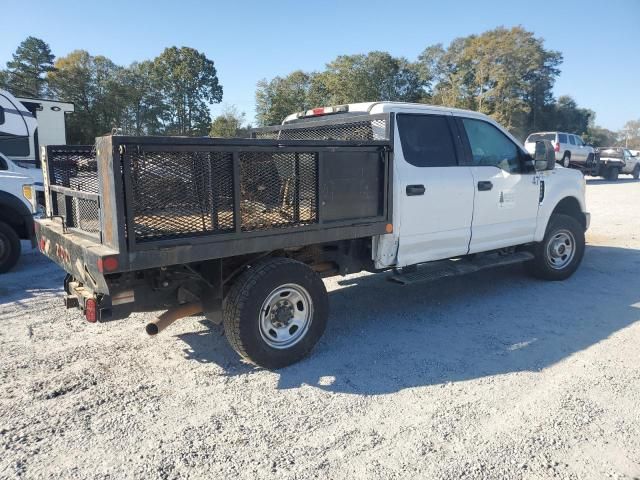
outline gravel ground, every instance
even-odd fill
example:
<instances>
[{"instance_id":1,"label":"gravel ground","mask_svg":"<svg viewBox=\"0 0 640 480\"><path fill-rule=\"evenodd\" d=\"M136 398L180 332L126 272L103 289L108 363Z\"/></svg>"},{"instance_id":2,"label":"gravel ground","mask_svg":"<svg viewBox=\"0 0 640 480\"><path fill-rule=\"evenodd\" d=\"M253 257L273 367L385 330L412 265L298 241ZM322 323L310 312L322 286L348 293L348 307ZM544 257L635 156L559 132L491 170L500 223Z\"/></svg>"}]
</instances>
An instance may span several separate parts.
<instances>
[{"instance_id":1,"label":"gravel ground","mask_svg":"<svg viewBox=\"0 0 640 480\"><path fill-rule=\"evenodd\" d=\"M526 277L517 266L446 280L434 285L397 286L386 281L384 276L358 275L327 280L332 310L329 327L310 359L274 373L241 363L217 327L198 316L182 320L155 338L148 338L142 328L153 315L140 313L127 320L91 326L61 305L63 272L37 253L25 253L15 272L0 277L0 478L321 478L325 479L460 478L640 478L640 183L622 180L614 184L589 179L587 202L593 218L583 265L571 279L562 283L539 282Z\"/></svg>"}]
</instances>

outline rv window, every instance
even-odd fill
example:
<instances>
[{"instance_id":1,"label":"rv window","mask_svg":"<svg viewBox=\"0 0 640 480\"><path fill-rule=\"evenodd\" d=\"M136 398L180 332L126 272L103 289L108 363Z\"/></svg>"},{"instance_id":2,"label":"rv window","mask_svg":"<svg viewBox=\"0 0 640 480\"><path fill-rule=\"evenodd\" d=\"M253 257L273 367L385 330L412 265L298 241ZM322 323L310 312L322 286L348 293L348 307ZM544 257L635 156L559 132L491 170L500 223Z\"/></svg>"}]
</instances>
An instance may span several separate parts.
<instances>
[{"instance_id":1,"label":"rv window","mask_svg":"<svg viewBox=\"0 0 640 480\"><path fill-rule=\"evenodd\" d=\"M0 125L4 124L5 120L5 116L4 109L1 105L0 108Z\"/></svg>"},{"instance_id":2,"label":"rv window","mask_svg":"<svg viewBox=\"0 0 640 480\"><path fill-rule=\"evenodd\" d=\"M12 157L28 157L30 153L29 137L19 137L9 136L11 137L2 136L0 139L0 151L7 156Z\"/></svg>"},{"instance_id":3,"label":"rv window","mask_svg":"<svg viewBox=\"0 0 640 480\"><path fill-rule=\"evenodd\" d=\"M7 163L4 158L0 157L0 171L7 170L8 170L8 166Z\"/></svg>"}]
</instances>

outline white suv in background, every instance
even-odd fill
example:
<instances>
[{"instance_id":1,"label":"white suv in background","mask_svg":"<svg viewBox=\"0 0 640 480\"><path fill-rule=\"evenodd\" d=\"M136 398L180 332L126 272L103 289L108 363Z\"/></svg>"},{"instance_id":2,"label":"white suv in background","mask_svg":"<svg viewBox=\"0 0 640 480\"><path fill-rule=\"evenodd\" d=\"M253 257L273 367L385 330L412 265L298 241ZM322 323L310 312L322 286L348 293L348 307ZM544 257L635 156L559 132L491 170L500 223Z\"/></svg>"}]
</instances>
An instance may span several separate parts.
<instances>
[{"instance_id":1,"label":"white suv in background","mask_svg":"<svg viewBox=\"0 0 640 480\"><path fill-rule=\"evenodd\" d=\"M595 155L595 151L593 147L585 144L581 137L577 135L564 132L537 132L529 135L525 142L525 148L530 153L535 153L535 141L549 140L554 147L556 161L565 167L569 167L570 163L583 164L593 161Z\"/></svg>"}]
</instances>

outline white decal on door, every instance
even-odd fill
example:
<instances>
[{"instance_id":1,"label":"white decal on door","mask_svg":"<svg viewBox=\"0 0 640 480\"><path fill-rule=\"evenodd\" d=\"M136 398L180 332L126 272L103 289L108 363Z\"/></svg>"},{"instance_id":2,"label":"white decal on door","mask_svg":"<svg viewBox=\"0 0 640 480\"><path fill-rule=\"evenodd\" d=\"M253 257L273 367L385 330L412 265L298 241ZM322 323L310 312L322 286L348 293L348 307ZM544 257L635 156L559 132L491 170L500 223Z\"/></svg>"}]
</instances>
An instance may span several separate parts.
<instances>
[{"instance_id":1,"label":"white decal on door","mask_svg":"<svg viewBox=\"0 0 640 480\"><path fill-rule=\"evenodd\" d=\"M501 191L499 198L499 208L515 208L515 193L510 191Z\"/></svg>"}]
</instances>

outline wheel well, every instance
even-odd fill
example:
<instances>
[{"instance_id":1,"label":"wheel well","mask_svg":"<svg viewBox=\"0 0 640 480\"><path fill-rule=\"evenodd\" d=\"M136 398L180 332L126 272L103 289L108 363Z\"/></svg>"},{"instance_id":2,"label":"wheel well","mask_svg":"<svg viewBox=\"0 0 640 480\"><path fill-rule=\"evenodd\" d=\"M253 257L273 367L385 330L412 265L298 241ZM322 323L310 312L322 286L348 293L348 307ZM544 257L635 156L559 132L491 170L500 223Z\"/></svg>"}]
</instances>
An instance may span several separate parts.
<instances>
[{"instance_id":1,"label":"wheel well","mask_svg":"<svg viewBox=\"0 0 640 480\"><path fill-rule=\"evenodd\" d=\"M9 206L0 203L0 222L4 222L13 227L16 232L20 238L28 238L27 231L27 227L25 222L21 215Z\"/></svg>"},{"instance_id":2,"label":"wheel well","mask_svg":"<svg viewBox=\"0 0 640 480\"><path fill-rule=\"evenodd\" d=\"M565 157L571 158L571 152L569 151L565 151L563 155L563 159Z\"/></svg>"},{"instance_id":3,"label":"wheel well","mask_svg":"<svg viewBox=\"0 0 640 480\"><path fill-rule=\"evenodd\" d=\"M578 201L575 197L566 197L560 201L553 210L552 214L562 214L570 216L574 218L579 221L582 226L586 229L586 218L582 210Z\"/></svg>"}]
</instances>

